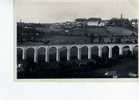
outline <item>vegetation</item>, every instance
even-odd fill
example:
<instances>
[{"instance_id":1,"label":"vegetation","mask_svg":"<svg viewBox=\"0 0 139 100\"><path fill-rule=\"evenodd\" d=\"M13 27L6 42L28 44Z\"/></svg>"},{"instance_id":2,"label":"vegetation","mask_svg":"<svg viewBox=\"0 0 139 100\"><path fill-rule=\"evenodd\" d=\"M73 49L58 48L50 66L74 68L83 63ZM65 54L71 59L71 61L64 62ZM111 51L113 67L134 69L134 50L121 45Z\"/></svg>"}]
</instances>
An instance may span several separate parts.
<instances>
[{"instance_id":1,"label":"vegetation","mask_svg":"<svg viewBox=\"0 0 139 100\"><path fill-rule=\"evenodd\" d=\"M124 78L131 77L127 75L132 72L133 73L137 74L138 66L136 57L131 55L125 55L127 56L122 56L111 58L113 59L102 58L98 58L96 57L91 60L85 60L85 59L80 61L76 60L67 61L55 62L55 61L47 63L44 62L34 63L30 61L24 61L22 67L18 68L18 78L104 78L113 77L111 76L105 76L105 73L111 71L119 72L118 73L118 77Z\"/></svg>"}]
</instances>

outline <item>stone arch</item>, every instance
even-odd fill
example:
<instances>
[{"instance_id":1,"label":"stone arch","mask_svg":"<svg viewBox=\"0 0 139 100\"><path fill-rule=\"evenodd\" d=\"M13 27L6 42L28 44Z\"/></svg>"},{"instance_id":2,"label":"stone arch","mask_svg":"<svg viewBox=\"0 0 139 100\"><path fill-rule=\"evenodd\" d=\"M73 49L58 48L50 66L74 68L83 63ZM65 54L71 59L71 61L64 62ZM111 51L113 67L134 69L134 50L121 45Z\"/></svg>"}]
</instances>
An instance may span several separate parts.
<instances>
[{"instance_id":1,"label":"stone arch","mask_svg":"<svg viewBox=\"0 0 139 100\"><path fill-rule=\"evenodd\" d=\"M23 59L23 49L21 48L17 48L17 62L19 62L23 60L22 57Z\"/></svg>"},{"instance_id":2,"label":"stone arch","mask_svg":"<svg viewBox=\"0 0 139 100\"><path fill-rule=\"evenodd\" d=\"M37 51L37 58L38 62L45 62L45 54L46 50L45 47L40 47Z\"/></svg>"},{"instance_id":3,"label":"stone arch","mask_svg":"<svg viewBox=\"0 0 139 100\"><path fill-rule=\"evenodd\" d=\"M102 57L105 58L109 58L109 47L107 46L103 46L102 49Z\"/></svg>"},{"instance_id":4,"label":"stone arch","mask_svg":"<svg viewBox=\"0 0 139 100\"><path fill-rule=\"evenodd\" d=\"M83 46L82 48L81 46L81 52L80 50L81 54L81 59L88 59L88 47L87 46Z\"/></svg>"},{"instance_id":5,"label":"stone arch","mask_svg":"<svg viewBox=\"0 0 139 100\"><path fill-rule=\"evenodd\" d=\"M49 52L48 57L50 62L55 61L56 61L56 56L57 48L55 47L50 47L48 51Z\"/></svg>"},{"instance_id":6,"label":"stone arch","mask_svg":"<svg viewBox=\"0 0 139 100\"><path fill-rule=\"evenodd\" d=\"M67 48L65 47L61 47L59 50L60 61L66 61L67 59Z\"/></svg>"},{"instance_id":7,"label":"stone arch","mask_svg":"<svg viewBox=\"0 0 139 100\"><path fill-rule=\"evenodd\" d=\"M34 52L35 52L34 48L28 48L26 51L26 60L29 61L34 62Z\"/></svg>"},{"instance_id":8,"label":"stone arch","mask_svg":"<svg viewBox=\"0 0 139 100\"><path fill-rule=\"evenodd\" d=\"M98 57L98 49L99 51L98 46L93 46L95 47L91 47L91 58L95 58Z\"/></svg>"},{"instance_id":9,"label":"stone arch","mask_svg":"<svg viewBox=\"0 0 139 100\"><path fill-rule=\"evenodd\" d=\"M127 56L131 55L130 46L123 46L122 48L123 56Z\"/></svg>"},{"instance_id":10,"label":"stone arch","mask_svg":"<svg viewBox=\"0 0 139 100\"><path fill-rule=\"evenodd\" d=\"M112 49L112 56L114 57L118 57L119 55L119 47L117 46L113 46Z\"/></svg>"},{"instance_id":11,"label":"stone arch","mask_svg":"<svg viewBox=\"0 0 139 100\"><path fill-rule=\"evenodd\" d=\"M74 47L71 47L70 52L70 59L73 60L78 59L78 48L76 46L72 46Z\"/></svg>"}]
</instances>

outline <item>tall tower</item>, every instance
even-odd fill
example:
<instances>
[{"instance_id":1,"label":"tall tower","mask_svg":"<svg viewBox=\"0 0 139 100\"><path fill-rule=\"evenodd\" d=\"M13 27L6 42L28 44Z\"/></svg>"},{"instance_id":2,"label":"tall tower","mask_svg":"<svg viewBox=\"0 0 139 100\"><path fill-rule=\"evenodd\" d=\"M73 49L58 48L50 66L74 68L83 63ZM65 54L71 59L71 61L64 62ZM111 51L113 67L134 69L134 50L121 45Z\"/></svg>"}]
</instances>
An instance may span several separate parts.
<instances>
[{"instance_id":1,"label":"tall tower","mask_svg":"<svg viewBox=\"0 0 139 100\"><path fill-rule=\"evenodd\" d=\"M121 19L123 19L123 14L121 12Z\"/></svg>"}]
</instances>

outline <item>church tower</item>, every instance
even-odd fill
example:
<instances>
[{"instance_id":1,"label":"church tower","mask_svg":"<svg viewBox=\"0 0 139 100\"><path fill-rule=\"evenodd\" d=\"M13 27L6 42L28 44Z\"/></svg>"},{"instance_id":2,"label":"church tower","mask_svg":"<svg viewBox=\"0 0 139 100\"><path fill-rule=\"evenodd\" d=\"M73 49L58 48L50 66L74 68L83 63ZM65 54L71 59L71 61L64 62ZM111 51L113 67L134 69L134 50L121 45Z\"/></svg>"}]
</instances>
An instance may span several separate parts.
<instances>
[{"instance_id":1,"label":"church tower","mask_svg":"<svg viewBox=\"0 0 139 100\"><path fill-rule=\"evenodd\" d=\"M121 21L123 18L123 14L121 12Z\"/></svg>"}]
</instances>

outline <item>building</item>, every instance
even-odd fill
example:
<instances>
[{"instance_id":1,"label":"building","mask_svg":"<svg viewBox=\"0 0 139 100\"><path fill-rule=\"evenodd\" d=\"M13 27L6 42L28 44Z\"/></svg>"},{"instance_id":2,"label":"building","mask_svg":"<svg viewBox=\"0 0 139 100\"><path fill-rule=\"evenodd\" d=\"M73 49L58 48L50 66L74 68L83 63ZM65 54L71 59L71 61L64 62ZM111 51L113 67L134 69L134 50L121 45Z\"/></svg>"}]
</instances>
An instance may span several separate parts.
<instances>
[{"instance_id":1,"label":"building","mask_svg":"<svg viewBox=\"0 0 139 100\"><path fill-rule=\"evenodd\" d=\"M101 20L101 18L89 18L87 21L87 26L98 26L100 24Z\"/></svg>"}]
</instances>

